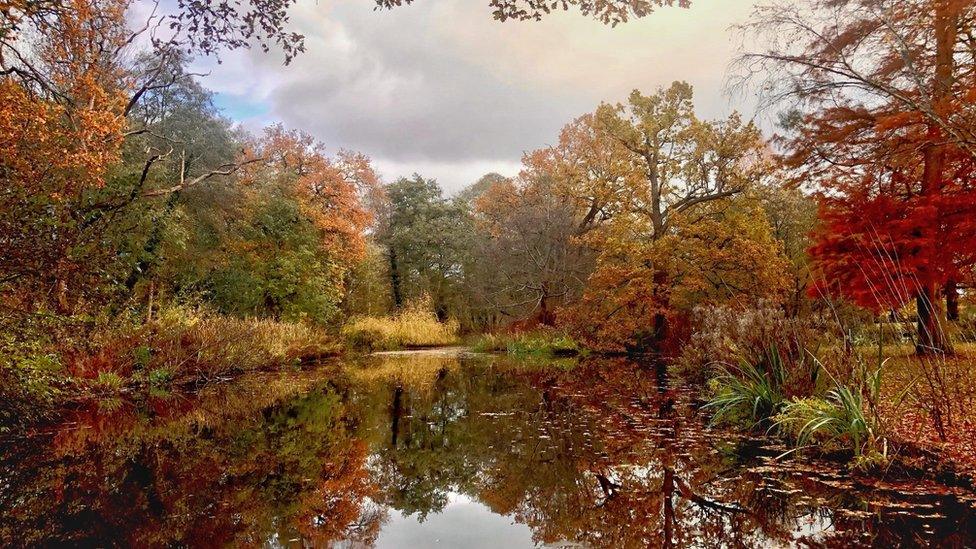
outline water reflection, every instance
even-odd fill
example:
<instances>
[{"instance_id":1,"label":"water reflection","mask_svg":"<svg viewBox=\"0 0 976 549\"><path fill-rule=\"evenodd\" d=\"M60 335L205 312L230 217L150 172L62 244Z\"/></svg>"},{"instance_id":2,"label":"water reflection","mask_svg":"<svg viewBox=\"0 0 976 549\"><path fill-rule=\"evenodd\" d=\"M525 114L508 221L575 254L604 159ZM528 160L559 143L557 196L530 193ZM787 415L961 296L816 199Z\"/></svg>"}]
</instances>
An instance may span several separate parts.
<instances>
[{"instance_id":1,"label":"water reflection","mask_svg":"<svg viewBox=\"0 0 976 549\"><path fill-rule=\"evenodd\" d=\"M15 545L71 544L80 545L279 545L478 546L558 544L623 547L919 545L968 546L976 541L976 515L963 497L919 483L854 483L834 469L772 462L779 449L703 427L691 391L659 369L642 368L626 361L589 361L569 370L493 357L408 355L378 357L342 369L247 380L193 397L170 396L139 402L104 403L81 409L62 424L30 438L6 441L0 468L0 541Z\"/></svg>"}]
</instances>

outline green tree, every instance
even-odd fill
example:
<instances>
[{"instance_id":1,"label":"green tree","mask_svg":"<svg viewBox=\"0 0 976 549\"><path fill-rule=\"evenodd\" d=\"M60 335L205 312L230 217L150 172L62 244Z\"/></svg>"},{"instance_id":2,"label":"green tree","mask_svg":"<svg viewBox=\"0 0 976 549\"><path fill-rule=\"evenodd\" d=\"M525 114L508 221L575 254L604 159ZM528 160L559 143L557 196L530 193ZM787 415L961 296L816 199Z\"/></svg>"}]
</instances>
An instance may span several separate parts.
<instances>
[{"instance_id":1,"label":"green tree","mask_svg":"<svg viewBox=\"0 0 976 549\"><path fill-rule=\"evenodd\" d=\"M400 309L408 300L417 299L426 294L432 299L436 314L442 320L448 317L456 300L458 289L463 275L464 237L467 219L463 205L446 199L436 181L416 175L410 178L402 178L387 187L388 211L384 219L380 220L379 241L387 247L391 291L395 308Z\"/></svg>"}]
</instances>

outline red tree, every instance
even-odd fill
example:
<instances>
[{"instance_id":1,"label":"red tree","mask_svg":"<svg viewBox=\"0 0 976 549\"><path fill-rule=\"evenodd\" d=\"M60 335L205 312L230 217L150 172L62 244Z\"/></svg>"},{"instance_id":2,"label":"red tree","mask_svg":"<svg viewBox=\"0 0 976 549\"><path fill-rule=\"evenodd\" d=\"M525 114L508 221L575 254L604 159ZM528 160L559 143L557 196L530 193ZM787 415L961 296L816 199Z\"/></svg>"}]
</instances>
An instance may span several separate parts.
<instances>
[{"instance_id":1,"label":"red tree","mask_svg":"<svg viewBox=\"0 0 976 549\"><path fill-rule=\"evenodd\" d=\"M798 134L788 141L789 161L801 183L821 190L823 226L812 252L822 272L825 286L876 310L903 305L914 299L918 310L918 353L951 351L943 326L942 292L973 262L976 239L973 223L976 211L972 172L976 141L973 103L976 75L973 71L974 47L970 38L976 19L976 2L970 0L812 0L805 2L783 2L762 8L753 29L773 43L769 51L744 56L750 70L769 70L770 99L799 98L805 111L791 121Z\"/></svg>"}]
</instances>

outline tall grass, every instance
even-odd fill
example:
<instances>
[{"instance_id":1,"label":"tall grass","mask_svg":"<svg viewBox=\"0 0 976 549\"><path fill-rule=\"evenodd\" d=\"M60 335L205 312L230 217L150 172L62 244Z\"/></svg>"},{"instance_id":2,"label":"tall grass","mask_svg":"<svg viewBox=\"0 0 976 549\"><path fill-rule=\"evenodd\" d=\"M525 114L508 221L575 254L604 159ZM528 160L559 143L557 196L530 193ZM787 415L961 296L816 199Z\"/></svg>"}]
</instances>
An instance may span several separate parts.
<instances>
[{"instance_id":1,"label":"tall grass","mask_svg":"<svg viewBox=\"0 0 976 549\"><path fill-rule=\"evenodd\" d=\"M780 411L786 399L784 392L787 376L783 361L777 349L773 348L767 352L768 359L762 364L755 364L744 357L740 359L737 365L729 365L722 368L720 374L709 383L713 396L704 407L714 409L712 423L740 424L745 423L752 429L766 422Z\"/></svg>"},{"instance_id":2,"label":"tall grass","mask_svg":"<svg viewBox=\"0 0 976 549\"><path fill-rule=\"evenodd\" d=\"M454 344L458 342L459 323L454 320L439 322L435 314L429 310L424 301L407 307L398 314L386 317L362 317L353 319L343 327L342 333L347 343L354 348L366 350L394 350L408 348L438 346Z\"/></svg>"},{"instance_id":3,"label":"tall grass","mask_svg":"<svg viewBox=\"0 0 976 549\"><path fill-rule=\"evenodd\" d=\"M823 452L850 450L855 466L867 468L887 462L887 442L878 410L878 404L882 380L882 365L874 370L861 361L844 381L837 380L817 359L786 361L774 346L767 351L765 360L758 364L743 357L736 366L724 368L721 374L709 383L713 395L704 408L714 410L712 422L757 428L765 427L767 432L775 432L794 443L794 450L814 447ZM788 393L796 384L790 380L798 376L808 377L810 382L800 394L789 397ZM823 374L833 383L832 388L821 390L819 380Z\"/></svg>"},{"instance_id":4,"label":"tall grass","mask_svg":"<svg viewBox=\"0 0 976 549\"><path fill-rule=\"evenodd\" d=\"M174 306L162 310L154 320L138 327L123 329L102 337L97 343L97 352L75 352L66 360L68 374L91 386L104 388L143 382L155 385L174 383L191 383L202 384L249 371L277 369L298 364L303 361L336 354L342 349L335 339L319 328L304 323L290 323L264 319L242 319L216 314L203 309ZM128 381L116 381L113 375Z\"/></svg>"},{"instance_id":5,"label":"tall grass","mask_svg":"<svg viewBox=\"0 0 976 549\"><path fill-rule=\"evenodd\" d=\"M887 462L887 440L881 435L880 424L866 411L867 407L861 392L846 385L839 385L827 392L825 399L814 397L791 401L773 420L776 427L795 442L796 448L800 449L816 445L821 451L848 450L853 452L855 465L863 468Z\"/></svg>"},{"instance_id":6,"label":"tall grass","mask_svg":"<svg viewBox=\"0 0 976 549\"><path fill-rule=\"evenodd\" d=\"M575 356L581 354L585 354L585 350L571 337L563 332L551 330L543 330L531 332L508 334L481 334L471 342L472 351L487 353L502 352L516 356L549 358Z\"/></svg>"}]
</instances>

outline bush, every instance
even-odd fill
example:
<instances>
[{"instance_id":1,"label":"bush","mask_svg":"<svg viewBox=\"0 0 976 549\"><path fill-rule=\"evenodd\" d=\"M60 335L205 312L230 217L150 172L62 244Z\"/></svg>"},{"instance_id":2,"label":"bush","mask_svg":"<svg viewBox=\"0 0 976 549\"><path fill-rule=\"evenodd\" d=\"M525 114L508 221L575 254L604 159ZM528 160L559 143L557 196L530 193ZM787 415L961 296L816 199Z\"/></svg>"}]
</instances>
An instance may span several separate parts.
<instances>
[{"instance_id":1,"label":"bush","mask_svg":"<svg viewBox=\"0 0 976 549\"><path fill-rule=\"evenodd\" d=\"M853 454L855 466L866 468L885 463L887 459L887 442L880 434L879 424L873 415L867 414L862 391L840 384L826 394L826 398L812 398L796 399L787 404L774 419L774 425L784 434L791 438L799 448L815 445L822 451L850 450Z\"/></svg>"},{"instance_id":2,"label":"bush","mask_svg":"<svg viewBox=\"0 0 976 549\"><path fill-rule=\"evenodd\" d=\"M775 349L779 365L785 368L791 380L790 386L806 385L805 379L810 367L809 354L820 346L824 339L823 330L804 320L788 317L781 308L767 303L761 303L758 307L746 310L726 306L702 307L695 310L692 323L694 332L688 344L684 347L676 365L677 370L694 381L703 382L727 365L745 362L755 365L760 365L770 360L770 350Z\"/></svg>"},{"instance_id":3,"label":"bush","mask_svg":"<svg viewBox=\"0 0 976 549\"><path fill-rule=\"evenodd\" d=\"M151 374L155 371L158 381L165 371L175 380L188 377L203 380L244 372L294 366L305 360L337 354L340 348L336 341L322 330L305 323L293 323L262 319L241 319L210 313L205 310L174 307L160 312L156 320L145 327L142 333L137 334L135 352ZM146 361L142 347L148 349L148 361Z\"/></svg>"},{"instance_id":4,"label":"bush","mask_svg":"<svg viewBox=\"0 0 976 549\"><path fill-rule=\"evenodd\" d=\"M766 363L769 368L764 368L744 358L740 359L738 366L726 366L720 375L708 383L713 396L704 407L714 409L712 422L742 425L752 428L765 423L779 412L786 399L783 392L786 381L786 373L775 349Z\"/></svg>"},{"instance_id":5,"label":"bush","mask_svg":"<svg viewBox=\"0 0 976 549\"><path fill-rule=\"evenodd\" d=\"M25 356L6 348L0 355L0 433L17 425L30 423L43 418L51 412L57 397L61 394L60 383L63 379L64 371L57 356L46 354L29 354Z\"/></svg>"},{"instance_id":6,"label":"bush","mask_svg":"<svg viewBox=\"0 0 976 549\"><path fill-rule=\"evenodd\" d=\"M440 323L425 301L406 306L398 315L387 317L362 317L351 320L341 331L349 346L365 350L393 350L405 348L448 345L457 343L459 326L455 320Z\"/></svg>"}]
</instances>

